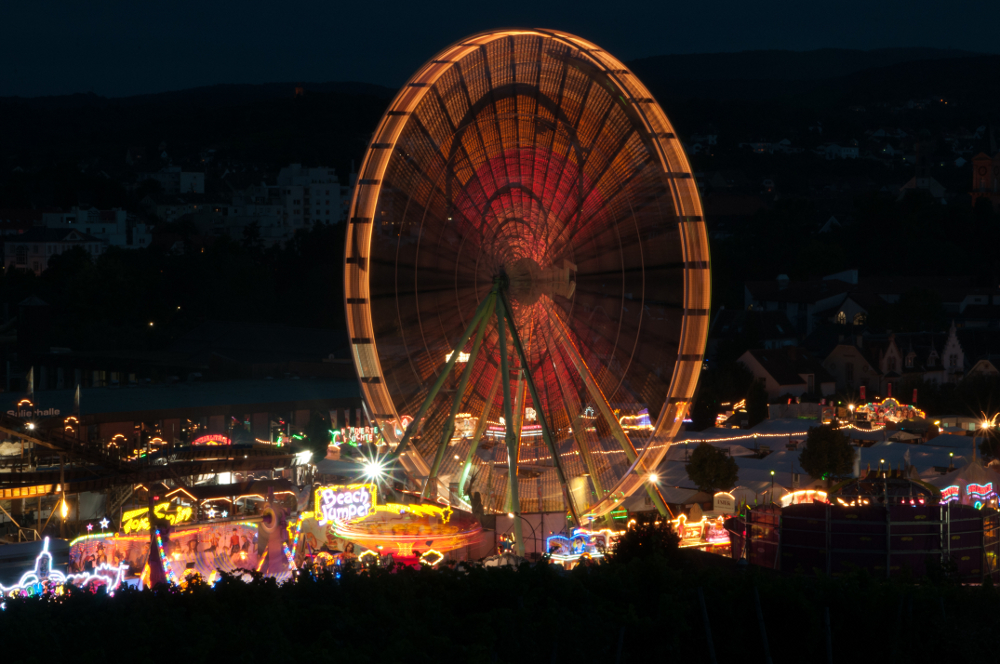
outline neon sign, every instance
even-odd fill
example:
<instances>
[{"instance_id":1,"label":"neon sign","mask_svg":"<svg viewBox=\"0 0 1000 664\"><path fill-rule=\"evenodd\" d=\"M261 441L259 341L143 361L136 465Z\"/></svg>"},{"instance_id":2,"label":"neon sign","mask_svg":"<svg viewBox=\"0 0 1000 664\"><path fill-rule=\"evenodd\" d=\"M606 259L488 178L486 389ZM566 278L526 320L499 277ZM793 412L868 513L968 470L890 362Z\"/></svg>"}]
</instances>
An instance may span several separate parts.
<instances>
[{"instance_id":1,"label":"neon sign","mask_svg":"<svg viewBox=\"0 0 1000 664\"><path fill-rule=\"evenodd\" d=\"M333 445L338 446L344 443L371 443L376 442L379 437L379 427L347 427L333 431L332 440Z\"/></svg>"},{"instance_id":2,"label":"neon sign","mask_svg":"<svg viewBox=\"0 0 1000 664\"><path fill-rule=\"evenodd\" d=\"M225 435L217 434L208 434L195 439L191 444L194 445L209 445L213 446L224 445L231 445L232 443L231 439Z\"/></svg>"},{"instance_id":3,"label":"neon sign","mask_svg":"<svg viewBox=\"0 0 1000 664\"><path fill-rule=\"evenodd\" d=\"M352 484L346 485L319 487L315 493L315 509L317 514L319 525L342 521L356 521L366 517L375 510L377 502L377 487L373 484Z\"/></svg>"},{"instance_id":4,"label":"neon sign","mask_svg":"<svg viewBox=\"0 0 1000 664\"><path fill-rule=\"evenodd\" d=\"M952 485L941 490L941 496L940 503L943 504L950 502L959 500L959 487L956 485Z\"/></svg>"},{"instance_id":5,"label":"neon sign","mask_svg":"<svg viewBox=\"0 0 1000 664\"><path fill-rule=\"evenodd\" d=\"M148 508L140 508L123 513L122 518L122 532L126 534L133 532L149 531L150 527ZM191 507L179 506L172 512L167 511L170 507L170 503L161 503L153 507L155 517L167 521L172 525L190 521L193 511Z\"/></svg>"},{"instance_id":6,"label":"neon sign","mask_svg":"<svg viewBox=\"0 0 1000 664\"><path fill-rule=\"evenodd\" d=\"M433 568L444 559L444 555L441 552L431 549L421 554L419 561L422 565L428 566Z\"/></svg>"},{"instance_id":7,"label":"neon sign","mask_svg":"<svg viewBox=\"0 0 1000 664\"><path fill-rule=\"evenodd\" d=\"M993 489L992 482L983 485L977 484L969 484L966 489L968 495L978 498L985 499L993 495Z\"/></svg>"}]
</instances>

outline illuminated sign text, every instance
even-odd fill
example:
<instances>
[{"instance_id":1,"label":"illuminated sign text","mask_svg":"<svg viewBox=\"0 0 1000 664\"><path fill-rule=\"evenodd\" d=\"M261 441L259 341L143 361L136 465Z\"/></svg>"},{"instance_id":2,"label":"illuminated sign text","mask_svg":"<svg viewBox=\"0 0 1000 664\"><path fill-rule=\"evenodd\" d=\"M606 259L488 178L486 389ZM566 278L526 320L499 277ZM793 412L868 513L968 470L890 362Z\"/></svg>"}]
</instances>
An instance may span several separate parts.
<instances>
[{"instance_id":1,"label":"illuminated sign text","mask_svg":"<svg viewBox=\"0 0 1000 664\"><path fill-rule=\"evenodd\" d=\"M369 484L354 484L343 486L330 486L318 488L315 493L315 509L320 525L338 521L352 521L364 518L374 511L377 500L377 489L375 485Z\"/></svg>"},{"instance_id":2,"label":"illuminated sign text","mask_svg":"<svg viewBox=\"0 0 1000 664\"><path fill-rule=\"evenodd\" d=\"M122 533L127 534L134 532L148 531L150 527L148 508L140 508L125 512L122 516ZM193 511L191 507L178 506L175 510L169 511L171 503L162 503L154 506L154 517L168 521L172 525L185 522L191 519Z\"/></svg>"}]
</instances>

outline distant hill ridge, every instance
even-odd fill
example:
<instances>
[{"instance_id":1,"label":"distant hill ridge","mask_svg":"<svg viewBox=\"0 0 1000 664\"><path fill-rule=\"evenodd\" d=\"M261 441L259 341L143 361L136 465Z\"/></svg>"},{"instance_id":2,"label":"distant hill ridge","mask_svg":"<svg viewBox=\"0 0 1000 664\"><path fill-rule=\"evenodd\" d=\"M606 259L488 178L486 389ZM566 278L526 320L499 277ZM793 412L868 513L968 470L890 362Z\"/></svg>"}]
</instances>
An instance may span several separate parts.
<instances>
[{"instance_id":1,"label":"distant hill ridge","mask_svg":"<svg viewBox=\"0 0 1000 664\"><path fill-rule=\"evenodd\" d=\"M808 51L774 50L748 51L732 53L674 54L647 57L626 62L643 81L686 80L699 82L772 80L777 81L812 81L847 76L864 70L884 68L909 62L975 57L982 54L964 50L925 48L893 48L861 50L827 48ZM139 106L150 104L176 104L192 103L208 107L237 105L264 100L291 98L297 85L302 86L307 93L329 93L367 95L389 99L397 92L389 87L355 81L329 82L275 82L260 84L222 84L123 97L105 97L91 93L36 97L0 97L1 102L19 101L35 108L101 107L106 105Z\"/></svg>"},{"instance_id":2,"label":"distant hill ridge","mask_svg":"<svg viewBox=\"0 0 1000 664\"><path fill-rule=\"evenodd\" d=\"M656 78L703 81L724 80L812 80L841 77L868 69L887 67L909 62L981 56L972 51L926 48L892 48L868 50L834 49L828 48L809 51L767 50L731 53L682 54L653 56L627 62L628 66L641 78L646 74L655 74Z\"/></svg>"},{"instance_id":3,"label":"distant hill ridge","mask_svg":"<svg viewBox=\"0 0 1000 664\"><path fill-rule=\"evenodd\" d=\"M235 105L275 99L288 99L294 96L296 87L302 87L306 93L333 93L347 95L369 95L389 99L396 93L392 88L361 82L278 82L260 84L220 84L179 90L122 97L106 97L90 93L36 97L0 97L0 102L21 102L35 108L57 108L119 106L141 106L151 104L176 104L193 103L206 107L215 107Z\"/></svg>"}]
</instances>

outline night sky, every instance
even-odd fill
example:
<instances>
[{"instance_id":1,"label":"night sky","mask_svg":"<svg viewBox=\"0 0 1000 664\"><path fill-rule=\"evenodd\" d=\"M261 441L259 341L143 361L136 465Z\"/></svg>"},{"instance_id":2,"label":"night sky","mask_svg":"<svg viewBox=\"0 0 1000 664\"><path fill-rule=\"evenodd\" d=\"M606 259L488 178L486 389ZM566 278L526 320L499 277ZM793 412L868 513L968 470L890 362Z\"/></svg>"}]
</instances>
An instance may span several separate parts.
<instances>
[{"instance_id":1,"label":"night sky","mask_svg":"<svg viewBox=\"0 0 1000 664\"><path fill-rule=\"evenodd\" d=\"M301 81L363 81L397 87L419 66L447 44L469 34L491 28L517 26L563 29L588 38L625 60L652 55L772 49L808 50L825 47L864 49L920 46L1000 53L995 27L1000 23L1000 3L995 0L960 1L906 0L865 0L754 2L746 0L718 0L693 2L590 0L494 2L470 1L423 2L419 0L296 2L249 0L217 2L210 0L63 2L39 1L0 3L0 94L29 96L90 92L113 97L217 84Z\"/></svg>"}]
</instances>

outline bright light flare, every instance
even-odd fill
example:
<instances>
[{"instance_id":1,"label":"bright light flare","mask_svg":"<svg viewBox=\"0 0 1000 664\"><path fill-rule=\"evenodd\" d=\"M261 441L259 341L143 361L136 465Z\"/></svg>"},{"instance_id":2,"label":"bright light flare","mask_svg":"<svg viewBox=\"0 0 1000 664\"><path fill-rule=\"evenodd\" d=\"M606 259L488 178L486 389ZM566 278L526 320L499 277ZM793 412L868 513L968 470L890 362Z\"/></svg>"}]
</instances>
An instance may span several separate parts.
<instances>
[{"instance_id":1,"label":"bright light flare","mask_svg":"<svg viewBox=\"0 0 1000 664\"><path fill-rule=\"evenodd\" d=\"M658 475L652 472L649 476L649 481L652 483L657 483L658 481Z\"/></svg>"},{"instance_id":2,"label":"bright light flare","mask_svg":"<svg viewBox=\"0 0 1000 664\"><path fill-rule=\"evenodd\" d=\"M371 457L366 457L362 464L362 475L367 482L384 483L389 474L387 465L382 457L376 452L375 456Z\"/></svg>"},{"instance_id":3,"label":"bright light flare","mask_svg":"<svg viewBox=\"0 0 1000 664\"><path fill-rule=\"evenodd\" d=\"M376 461L367 461L364 465L365 476L370 479L374 479L383 474L384 470L384 465Z\"/></svg>"}]
</instances>

